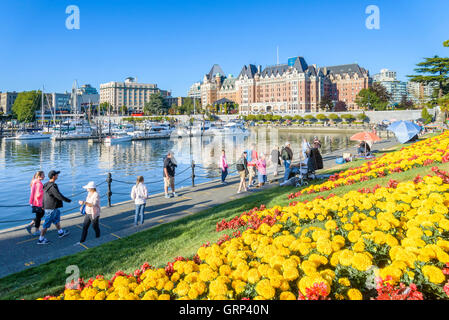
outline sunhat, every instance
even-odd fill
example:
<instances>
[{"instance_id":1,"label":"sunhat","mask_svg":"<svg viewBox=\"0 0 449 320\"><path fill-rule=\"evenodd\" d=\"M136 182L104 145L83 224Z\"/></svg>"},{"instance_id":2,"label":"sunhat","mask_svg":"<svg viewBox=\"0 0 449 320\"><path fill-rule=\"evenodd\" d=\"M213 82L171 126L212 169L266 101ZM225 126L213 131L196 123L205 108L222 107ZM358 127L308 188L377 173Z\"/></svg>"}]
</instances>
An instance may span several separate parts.
<instances>
[{"instance_id":1,"label":"sunhat","mask_svg":"<svg viewBox=\"0 0 449 320\"><path fill-rule=\"evenodd\" d=\"M90 182L85 186L82 187L85 189L96 189L96 185L95 182L92 181Z\"/></svg>"}]
</instances>

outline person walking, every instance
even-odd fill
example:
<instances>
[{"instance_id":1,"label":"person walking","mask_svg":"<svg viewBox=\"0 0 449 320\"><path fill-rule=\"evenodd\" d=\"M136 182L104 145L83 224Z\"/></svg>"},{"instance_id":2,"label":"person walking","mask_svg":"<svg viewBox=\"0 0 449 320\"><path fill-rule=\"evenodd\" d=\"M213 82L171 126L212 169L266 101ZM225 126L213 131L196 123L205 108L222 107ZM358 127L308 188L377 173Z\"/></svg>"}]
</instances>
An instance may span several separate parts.
<instances>
[{"instance_id":1,"label":"person walking","mask_svg":"<svg viewBox=\"0 0 449 320\"><path fill-rule=\"evenodd\" d=\"M36 236L40 235L40 228L41 220L44 215L43 204L43 198L44 194L42 181L45 177L44 171L39 171L35 173L30 184L31 189L29 203L32 208L32 213L35 213L35 218L30 224L26 226L26 229L29 234L33 234L31 231L33 226L35 227L35 233L32 235Z\"/></svg>"},{"instance_id":2,"label":"person walking","mask_svg":"<svg viewBox=\"0 0 449 320\"><path fill-rule=\"evenodd\" d=\"M274 177L276 177L278 174L279 167L281 164L281 158L278 145L277 147L276 145L271 152L271 169Z\"/></svg>"},{"instance_id":3,"label":"person walking","mask_svg":"<svg viewBox=\"0 0 449 320\"><path fill-rule=\"evenodd\" d=\"M87 185L82 188L86 189L88 193L85 201L79 201L79 205L85 206L85 220L84 218L82 233L80 241L76 244L80 244L85 242L87 236L88 230L91 224L95 232L96 238L100 238L100 234L99 221L101 208L100 201L100 197L97 191L96 183L92 181L87 184Z\"/></svg>"},{"instance_id":4,"label":"person walking","mask_svg":"<svg viewBox=\"0 0 449 320\"><path fill-rule=\"evenodd\" d=\"M50 242L45 237L46 232L54 223L58 231L59 238L62 238L68 235L70 232L61 228L60 223L60 211L59 209L63 207L63 202L68 202L69 204L72 200L66 197L61 194L56 183L55 183L59 177L60 171L51 170L48 175L49 180L43 187L44 192L43 203L43 207L45 214L45 219L41 233L37 244L47 244Z\"/></svg>"},{"instance_id":5,"label":"person walking","mask_svg":"<svg viewBox=\"0 0 449 320\"><path fill-rule=\"evenodd\" d=\"M222 154L220 158L221 177L222 184L227 184L225 181L226 178L228 174L228 165L226 157L225 151L223 148L222 153Z\"/></svg>"},{"instance_id":6,"label":"person walking","mask_svg":"<svg viewBox=\"0 0 449 320\"><path fill-rule=\"evenodd\" d=\"M169 198L171 197L168 193L168 189L170 185L171 188L173 197L177 197L176 193L175 192L175 184L174 180L175 176L175 172L177 165L176 161L172 152L170 151L167 155L164 161L164 166L163 170L164 178L165 198Z\"/></svg>"},{"instance_id":7,"label":"person walking","mask_svg":"<svg viewBox=\"0 0 449 320\"><path fill-rule=\"evenodd\" d=\"M303 138L302 149L302 155L305 161L306 164L307 162L308 157L309 159L311 147L309 142L305 139L307 138Z\"/></svg>"},{"instance_id":8,"label":"person walking","mask_svg":"<svg viewBox=\"0 0 449 320\"><path fill-rule=\"evenodd\" d=\"M256 162L256 164L258 172L258 188L261 188L267 181L266 162L266 158L264 152Z\"/></svg>"},{"instance_id":9,"label":"person walking","mask_svg":"<svg viewBox=\"0 0 449 320\"><path fill-rule=\"evenodd\" d=\"M319 149L321 148L321 143L318 138L319 137L315 136L313 142L313 147Z\"/></svg>"},{"instance_id":10,"label":"person walking","mask_svg":"<svg viewBox=\"0 0 449 320\"><path fill-rule=\"evenodd\" d=\"M237 161L236 164L236 168L239 173L240 179L239 187L237 192L238 194L242 192L246 192L248 191L246 183L246 177L248 174L247 157L247 153L245 150Z\"/></svg>"},{"instance_id":11,"label":"person walking","mask_svg":"<svg viewBox=\"0 0 449 320\"><path fill-rule=\"evenodd\" d=\"M281 156L283 161L284 161L284 170L285 168L284 175L284 181L287 181L288 179L289 172L289 168L291 164L293 157L293 151L291 150L291 146L290 142L286 142L284 147L281 152Z\"/></svg>"},{"instance_id":12,"label":"person walking","mask_svg":"<svg viewBox=\"0 0 449 320\"><path fill-rule=\"evenodd\" d=\"M248 176L248 188L250 188L253 186L253 182L254 178L256 175L256 161L259 159L257 151L255 150L256 146L254 143L251 146L250 150L247 151L247 156Z\"/></svg>"},{"instance_id":13,"label":"person walking","mask_svg":"<svg viewBox=\"0 0 449 320\"><path fill-rule=\"evenodd\" d=\"M146 187L144 183L144 177L140 175L137 179L136 184L132 189L131 194L131 199L134 200L136 208L135 209L135 216L134 223L137 227L139 220L141 225L144 223L144 213L146 205L146 202L148 198L148 192Z\"/></svg>"}]
</instances>

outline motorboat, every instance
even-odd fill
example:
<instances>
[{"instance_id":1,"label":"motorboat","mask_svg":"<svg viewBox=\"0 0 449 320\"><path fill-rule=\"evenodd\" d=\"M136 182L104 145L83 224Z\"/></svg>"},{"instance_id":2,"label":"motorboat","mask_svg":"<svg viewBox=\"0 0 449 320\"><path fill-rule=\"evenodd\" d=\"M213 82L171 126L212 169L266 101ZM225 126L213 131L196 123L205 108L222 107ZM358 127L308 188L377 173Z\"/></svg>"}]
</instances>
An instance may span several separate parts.
<instances>
[{"instance_id":1,"label":"motorboat","mask_svg":"<svg viewBox=\"0 0 449 320\"><path fill-rule=\"evenodd\" d=\"M230 122L226 124L225 124L223 128L223 134L228 135L245 135L249 134L249 131L243 126L245 125L235 122Z\"/></svg>"},{"instance_id":2,"label":"motorboat","mask_svg":"<svg viewBox=\"0 0 449 320\"><path fill-rule=\"evenodd\" d=\"M131 136L126 132L125 131L121 132L115 133L110 136L106 137L104 140L105 143L110 145L120 143L127 142L131 142L132 140L132 136Z\"/></svg>"},{"instance_id":3,"label":"motorboat","mask_svg":"<svg viewBox=\"0 0 449 320\"><path fill-rule=\"evenodd\" d=\"M6 141L22 141L41 140L47 140L51 139L51 134L46 134L42 132L22 132L13 137L7 137L3 139Z\"/></svg>"}]
</instances>

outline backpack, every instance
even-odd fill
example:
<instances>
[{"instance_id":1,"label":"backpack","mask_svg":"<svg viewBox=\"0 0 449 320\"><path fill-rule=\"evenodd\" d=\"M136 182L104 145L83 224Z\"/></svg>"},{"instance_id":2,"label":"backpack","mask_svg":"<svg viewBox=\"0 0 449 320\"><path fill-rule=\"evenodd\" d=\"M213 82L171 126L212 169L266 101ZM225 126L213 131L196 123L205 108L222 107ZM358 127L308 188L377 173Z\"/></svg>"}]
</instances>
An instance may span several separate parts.
<instances>
[{"instance_id":1,"label":"backpack","mask_svg":"<svg viewBox=\"0 0 449 320\"><path fill-rule=\"evenodd\" d=\"M244 161L243 158L239 158L236 163L236 167L237 171L244 171L245 169L244 165Z\"/></svg>"},{"instance_id":2,"label":"backpack","mask_svg":"<svg viewBox=\"0 0 449 320\"><path fill-rule=\"evenodd\" d=\"M283 147L281 151L281 158L284 160L289 160L289 156L287 150Z\"/></svg>"}]
</instances>

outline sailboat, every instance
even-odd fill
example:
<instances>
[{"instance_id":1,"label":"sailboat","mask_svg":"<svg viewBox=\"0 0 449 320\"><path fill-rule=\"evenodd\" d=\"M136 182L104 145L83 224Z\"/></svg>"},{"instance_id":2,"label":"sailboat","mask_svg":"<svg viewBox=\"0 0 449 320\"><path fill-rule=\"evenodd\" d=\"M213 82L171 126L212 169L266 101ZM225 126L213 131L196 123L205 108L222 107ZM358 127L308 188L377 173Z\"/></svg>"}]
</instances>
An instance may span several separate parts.
<instances>
[{"instance_id":1,"label":"sailboat","mask_svg":"<svg viewBox=\"0 0 449 320\"><path fill-rule=\"evenodd\" d=\"M7 141L26 141L43 140L47 140L51 139L51 135L49 134L45 134L43 133L44 123L44 86L42 91L41 108L41 113L42 131L32 132L25 130L21 132L19 132L15 137L3 138Z\"/></svg>"},{"instance_id":2,"label":"sailboat","mask_svg":"<svg viewBox=\"0 0 449 320\"><path fill-rule=\"evenodd\" d=\"M67 140L86 139L92 136L93 131L91 127L89 122L83 119L80 119L78 111L77 95L78 87L76 79L72 88L71 99L72 112L75 116L75 120L69 121L64 127L64 124L58 128L59 132L59 135L55 135L52 137L56 140Z\"/></svg>"}]
</instances>

